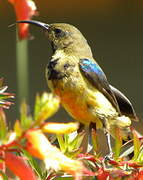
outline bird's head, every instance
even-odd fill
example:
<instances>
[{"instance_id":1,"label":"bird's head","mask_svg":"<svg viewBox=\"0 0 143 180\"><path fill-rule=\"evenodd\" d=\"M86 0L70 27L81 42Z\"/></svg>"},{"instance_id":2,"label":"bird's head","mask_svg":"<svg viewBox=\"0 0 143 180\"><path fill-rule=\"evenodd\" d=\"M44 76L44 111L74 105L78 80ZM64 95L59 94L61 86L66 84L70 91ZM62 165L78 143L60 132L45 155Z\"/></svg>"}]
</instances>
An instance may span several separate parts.
<instances>
[{"instance_id":1,"label":"bird's head","mask_svg":"<svg viewBox=\"0 0 143 180\"><path fill-rule=\"evenodd\" d=\"M56 49L61 48L59 49L63 49L71 47L80 42L84 40L85 40L83 36L79 30L73 26L68 24L60 23L54 23L56 24L51 24L49 30L47 34L49 38L49 39L53 44L55 48Z\"/></svg>"},{"instance_id":2,"label":"bird's head","mask_svg":"<svg viewBox=\"0 0 143 180\"><path fill-rule=\"evenodd\" d=\"M63 23L60 23L48 24L37 21L31 20L27 21L19 21L16 23L26 23L33 24L40 27L45 30L47 36L51 43L54 50L61 49L75 51L80 51L83 49L88 50L90 54L91 53L90 48L86 40L82 34L77 28L72 25Z\"/></svg>"}]
</instances>

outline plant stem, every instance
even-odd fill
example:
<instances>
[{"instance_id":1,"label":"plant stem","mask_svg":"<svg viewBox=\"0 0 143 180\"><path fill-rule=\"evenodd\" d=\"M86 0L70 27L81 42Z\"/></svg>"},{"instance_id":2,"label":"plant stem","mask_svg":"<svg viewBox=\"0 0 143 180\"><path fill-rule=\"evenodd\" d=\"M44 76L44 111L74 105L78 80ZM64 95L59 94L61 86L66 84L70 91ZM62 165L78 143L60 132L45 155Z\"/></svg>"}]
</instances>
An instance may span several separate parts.
<instances>
[{"instance_id":1,"label":"plant stem","mask_svg":"<svg viewBox=\"0 0 143 180\"><path fill-rule=\"evenodd\" d=\"M18 90L18 105L20 105L22 99L25 98L27 101L28 99L29 94L28 77L28 43L27 39L25 40L20 40L18 39L18 35L17 35L16 52L16 57L17 73Z\"/></svg>"}]
</instances>

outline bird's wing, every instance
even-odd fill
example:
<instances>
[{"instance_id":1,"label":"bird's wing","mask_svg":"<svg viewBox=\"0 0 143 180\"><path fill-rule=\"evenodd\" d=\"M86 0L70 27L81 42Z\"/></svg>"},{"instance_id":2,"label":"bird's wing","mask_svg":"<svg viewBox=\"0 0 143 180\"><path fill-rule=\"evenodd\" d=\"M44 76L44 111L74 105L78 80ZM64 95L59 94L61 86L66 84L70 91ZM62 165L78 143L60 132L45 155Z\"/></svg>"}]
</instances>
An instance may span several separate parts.
<instances>
[{"instance_id":1,"label":"bird's wing","mask_svg":"<svg viewBox=\"0 0 143 180\"><path fill-rule=\"evenodd\" d=\"M97 88L98 90L104 94L107 99L108 97L108 99L116 109L119 114L121 114L118 103L114 94L112 91L110 86L104 73L97 63L92 61L88 59L80 59L79 64L80 69L84 76L89 80L91 84Z\"/></svg>"},{"instance_id":2,"label":"bird's wing","mask_svg":"<svg viewBox=\"0 0 143 180\"><path fill-rule=\"evenodd\" d=\"M136 121L138 121L138 118L133 107L133 106L129 100L124 94L114 87L110 85L110 87L115 96L119 106L120 110L122 114L128 116L132 119Z\"/></svg>"}]
</instances>

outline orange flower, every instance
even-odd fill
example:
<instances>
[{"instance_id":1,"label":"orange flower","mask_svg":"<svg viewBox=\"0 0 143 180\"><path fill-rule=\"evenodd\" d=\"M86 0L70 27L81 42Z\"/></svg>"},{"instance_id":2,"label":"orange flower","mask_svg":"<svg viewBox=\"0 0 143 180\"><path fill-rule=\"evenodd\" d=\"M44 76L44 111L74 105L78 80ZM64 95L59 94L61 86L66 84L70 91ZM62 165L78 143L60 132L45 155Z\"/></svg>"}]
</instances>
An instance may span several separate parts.
<instances>
[{"instance_id":1,"label":"orange flower","mask_svg":"<svg viewBox=\"0 0 143 180\"><path fill-rule=\"evenodd\" d=\"M25 157L21 157L14 154L10 152L6 152L5 155L5 163L6 167L10 169L14 174L20 178L20 180L37 180L37 178L31 167L30 167L24 158Z\"/></svg>"},{"instance_id":2,"label":"orange flower","mask_svg":"<svg viewBox=\"0 0 143 180\"><path fill-rule=\"evenodd\" d=\"M62 134L67 134L77 130L79 125L80 124L72 122L68 123L59 123L51 122L47 122L41 127L43 128L41 128L43 132L49 133Z\"/></svg>"},{"instance_id":3,"label":"orange flower","mask_svg":"<svg viewBox=\"0 0 143 180\"><path fill-rule=\"evenodd\" d=\"M0 163L0 171L5 172L6 168L5 166L5 162L1 160ZM2 151L0 151L0 159L3 159L4 155L4 152ZM1 172L0 175L0 180L2 179L1 176Z\"/></svg>"},{"instance_id":4,"label":"orange flower","mask_svg":"<svg viewBox=\"0 0 143 180\"><path fill-rule=\"evenodd\" d=\"M110 178L112 177L109 177L109 172L104 171L103 168L99 168L97 178L99 180L105 180L109 178L111 180L114 180Z\"/></svg>"},{"instance_id":5,"label":"orange flower","mask_svg":"<svg viewBox=\"0 0 143 180\"><path fill-rule=\"evenodd\" d=\"M143 178L143 171L141 170L137 172L136 172L131 175L132 176L127 179L129 180L142 180Z\"/></svg>"},{"instance_id":6,"label":"orange flower","mask_svg":"<svg viewBox=\"0 0 143 180\"><path fill-rule=\"evenodd\" d=\"M75 180L77 176L78 178L76 179L80 179L79 177L83 175L83 172L87 171L86 170L82 163L82 162L70 158L66 156L56 147L51 144L41 130L30 130L26 132L25 136L28 142L26 148L32 155L44 161L47 169L52 169L56 171L62 170L62 171L66 172L75 176Z\"/></svg>"},{"instance_id":7,"label":"orange flower","mask_svg":"<svg viewBox=\"0 0 143 180\"><path fill-rule=\"evenodd\" d=\"M31 0L9 0L10 4L11 2L13 6L14 6L16 14L17 20L17 21L22 20L30 20L32 17L33 16L37 14L36 9L35 3ZM28 26L30 25L26 24L20 23L22 24L18 24L19 29L18 31L19 37L21 40L27 38L29 34L28 30Z\"/></svg>"}]
</instances>

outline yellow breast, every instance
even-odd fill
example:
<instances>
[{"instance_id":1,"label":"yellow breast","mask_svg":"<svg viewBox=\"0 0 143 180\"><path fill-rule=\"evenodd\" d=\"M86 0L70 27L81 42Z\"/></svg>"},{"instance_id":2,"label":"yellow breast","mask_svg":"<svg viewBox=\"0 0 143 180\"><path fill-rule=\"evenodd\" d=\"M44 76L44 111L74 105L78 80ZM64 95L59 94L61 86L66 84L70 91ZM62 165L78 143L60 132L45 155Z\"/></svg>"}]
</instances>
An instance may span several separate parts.
<instances>
[{"instance_id":1,"label":"yellow breast","mask_svg":"<svg viewBox=\"0 0 143 180\"><path fill-rule=\"evenodd\" d=\"M68 77L70 78L65 78L61 80L57 80L49 81L48 83L51 88L55 94L56 94L60 97L61 101L61 103L69 114L75 119L81 122L81 123L88 124L92 122L96 123L97 128L101 128L102 126L102 122L100 121L99 114L107 116L113 116L116 114L116 110L114 109L112 105L104 96L104 95L97 90L93 87L83 78L81 74L78 74L75 78L75 76Z\"/></svg>"},{"instance_id":2,"label":"yellow breast","mask_svg":"<svg viewBox=\"0 0 143 180\"><path fill-rule=\"evenodd\" d=\"M102 124L100 116L114 116L118 114L112 105L105 96L101 93L94 87L93 87L87 79L83 77L79 69L78 63L76 61L77 59L67 57L63 57L58 63L55 68L56 71L66 75L64 77L60 79L52 79L48 80L48 85L52 91L60 97L61 101L61 103L69 114L75 119L85 124L90 124L88 123L95 122L98 128L102 126ZM65 70L64 67L65 62L70 64L70 67Z\"/></svg>"}]
</instances>

